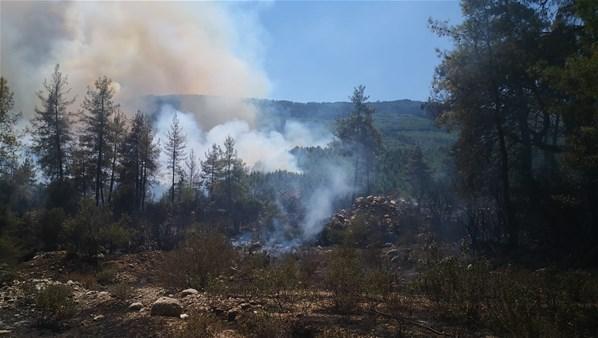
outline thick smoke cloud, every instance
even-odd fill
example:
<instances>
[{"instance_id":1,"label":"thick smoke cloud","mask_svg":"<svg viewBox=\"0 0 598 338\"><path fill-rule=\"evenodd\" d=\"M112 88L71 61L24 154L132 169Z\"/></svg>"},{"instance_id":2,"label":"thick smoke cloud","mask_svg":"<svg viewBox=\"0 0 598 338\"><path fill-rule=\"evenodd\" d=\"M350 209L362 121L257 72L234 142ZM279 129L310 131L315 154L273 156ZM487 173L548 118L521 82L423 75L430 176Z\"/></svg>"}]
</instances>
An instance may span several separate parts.
<instances>
[{"instance_id":1,"label":"thick smoke cloud","mask_svg":"<svg viewBox=\"0 0 598 338\"><path fill-rule=\"evenodd\" d=\"M151 2L65 2L1 1L0 6L0 74L7 78L15 93L16 109L27 119L32 117L36 101L35 92L41 88L44 77L48 79L56 63L69 78L73 95L79 98L71 109L76 112L88 86L99 76L104 75L114 80L115 100L129 114L139 109L152 114L158 137L163 145L173 116L177 113L187 139L187 150L193 149L200 161L213 143L222 145L228 135L235 139L239 154L251 170L266 172L278 170L301 172L301 168L290 150L297 146L325 146L333 140L332 134L320 128L312 128L295 121L287 121L275 128L268 123L256 123L259 111L247 97L265 97L270 83L260 66L260 28L251 12L241 14L226 4L209 2L193 3ZM334 201L350 191L347 177L340 166L331 165L321 168L330 179L302 201L306 210L302 239L294 239L296 245L320 232L322 223L332 211ZM161 188L168 180L163 176ZM171 106L162 100L173 101Z\"/></svg>"},{"instance_id":2,"label":"thick smoke cloud","mask_svg":"<svg viewBox=\"0 0 598 338\"><path fill-rule=\"evenodd\" d=\"M233 119L205 130L195 119L193 114L179 111L168 105L164 105L160 111L156 122L157 136L161 141L165 143L167 133L173 118L176 113L186 137L187 148L192 149L201 161L205 158L205 154L213 144L223 145L227 136L234 138L239 155L251 170L266 172L278 170L285 170L293 172L301 172L297 160L289 151L298 146L325 146L331 142L333 137L330 132L322 132L315 129L310 129L298 122L290 120L285 123L283 130L279 131L271 129L253 129L246 120Z\"/></svg>"},{"instance_id":3,"label":"thick smoke cloud","mask_svg":"<svg viewBox=\"0 0 598 338\"><path fill-rule=\"evenodd\" d=\"M30 117L35 103L34 93L40 89L43 79L48 77L57 62L69 77L74 93L81 99L86 89L100 74L114 79L117 92L116 100L130 111L137 109L140 97L151 94L200 94L231 97L262 97L268 93L268 81L255 60L260 53L258 43L251 45L246 41L259 41L254 35L260 33L253 20L237 20L227 5L205 2L197 3L147 2L1 2L0 3L0 73L8 79L15 92L16 108ZM227 118L233 117L250 121L254 114L254 110L227 100L228 110L222 114Z\"/></svg>"}]
</instances>

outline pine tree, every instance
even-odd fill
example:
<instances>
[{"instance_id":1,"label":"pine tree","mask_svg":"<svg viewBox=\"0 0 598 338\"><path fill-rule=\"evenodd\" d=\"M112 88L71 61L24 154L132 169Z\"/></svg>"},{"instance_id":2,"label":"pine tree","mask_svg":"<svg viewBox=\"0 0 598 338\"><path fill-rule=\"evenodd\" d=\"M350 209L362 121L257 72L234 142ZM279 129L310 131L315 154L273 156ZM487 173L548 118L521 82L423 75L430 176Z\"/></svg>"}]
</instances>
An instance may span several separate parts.
<instances>
[{"instance_id":1,"label":"pine tree","mask_svg":"<svg viewBox=\"0 0 598 338\"><path fill-rule=\"evenodd\" d=\"M20 114L16 114L12 110L14 106L14 94L9 87L5 78L0 77L0 175L12 174L16 168L17 164L17 153L18 143L15 131L15 126Z\"/></svg>"},{"instance_id":2,"label":"pine tree","mask_svg":"<svg viewBox=\"0 0 598 338\"><path fill-rule=\"evenodd\" d=\"M189 153L188 159L184 162L187 169L187 179L189 187L192 191L197 192L200 186L201 182L200 175L199 171L200 169L198 165L194 150L192 148Z\"/></svg>"},{"instance_id":3,"label":"pine tree","mask_svg":"<svg viewBox=\"0 0 598 338\"><path fill-rule=\"evenodd\" d=\"M84 114L82 121L84 126L83 133L83 140L86 147L91 150L92 155L92 159L95 163L95 196L96 206L104 205L104 182L106 174L106 169L109 165L109 159L106 155L109 150L110 117L118 106L113 101L114 91L112 87L112 81L105 76L97 79L93 87L88 88L87 94L83 102L82 106Z\"/></svg>"},{"instance_id":4,"label":"pine tree","mask_svg":"<svg viewBox=\"0 0 598 338\"><path fill-rule=\"evenodd\" d=\"M426 195L429 191L430 185L432 181L429 167L424 160L422 151L420 147L417 145L411 154L408 160L406 169L410 187L411 187L412 193L419 204L421 205Z\"/></svg>"},{"instance_id":5,"label":"pine tree","mask_svg":"<svg viewBox=\"0 0 598 338\"><path fill-rule=\"evenodd\" d=\"M341 141L345 153L349 153L352 157L354 165L353 169L354 173L354 188L359 189L365 189L366 194L370 194L374 166L376 155L381 146L381 137L378 131L373 124L373 118L374 110L367 103L369 97L365 95L365 86L361 85L355 88L351 100L353 104L353 110L348 117L337 121L336 130L336 135Z\"/></svg>"},{"instance_id":6,"label":"pine tree","mask_svg":"<svg viewBox=\"0 0 598 338\"><path fill-rule=\"evenodd\" d=\"M238 200L240 200L244 192L243 181L245 174L245 166L242 160L238 156L235 147L235 143L233 138L229 136L225 139L224 148L221 159L222 165L222 182L227 213L233 224L235 233L238 233L238 222L236 222L234 203Z\"/></svg>"},{"instance_id":7,"label":"pine tree","mask_svg":"<svg viewBox=\"0 0 598 338\"><path fill-rule=\"evenodd\" d=\"M109 144L110 154L110 179L108 197L108 203L111 203L114 186L116 180L117 166L121 164L122 156L121 148L126 132L126 119L123 113L117 110L115 115L110 124Z\"/></svg>"},{"instance_id":8,"label":"pine tree","mask_svg":"<svg viewBox=\"0 0 598 338\"><path fill-rule=\"evenodd\" d=\"M69 160L69 148L72 140L70 116L67 110L69 105L74 102L74 98L69 99L67 96L70 91L68 87L68 78L60 72L59 65L56 65L50 81L44 81L43 86L45 90L38 92L37 95L41 102L41 108L35 108L36 115L32 121L33 128L33 144L32 149L37 158L40 165L46 176L52 181L57 181L61 184L67 175L67 164Z\"/></svg>"},{"instance_id":9,"label":"pine tree","mask_svg":"<svg viewBox=\"0 0 598 338\"><path fill-rule=\"evenodd\" d=\"M185 156L185 136L179 123L176 113L175 113L169 130L167 136L167 142L165 145L164 150L168 159L167 168L171 170L171 203L174 203L175 197L175 193L176 175L181 173L182 169L180 163Z\"/></svg>"},{"instance_id":10,"label":"pine tree","mask_svg":"<svg viewBox=\"0 0 598 338\"><path fill-rule=\"evenodd\" d=\"M118 190L122 201L120 206L128 211L136 210L144 210L146 194L148 187L151 183L157 169L159 152L159 149L154 142L154 136L150 122L143 113L138 111L133 119L131 128L124 139L120 151L122 155L122 162L119 170L119 186Z\"/></svg>"},{"instance_id":11,"label":"pine tree","mask_svg":"<svg viewBox=\"0 0 598 338\"><path fill-rule=\"evenodd\" d=\"M222 150L219 145L213 144L211 149L205 155L205 160L201 162L201 176L204 186L208 192L208 196L211 201L215 201L216 193L219 187L219 179L222 175Z\"/></svg>"}]
</instances>

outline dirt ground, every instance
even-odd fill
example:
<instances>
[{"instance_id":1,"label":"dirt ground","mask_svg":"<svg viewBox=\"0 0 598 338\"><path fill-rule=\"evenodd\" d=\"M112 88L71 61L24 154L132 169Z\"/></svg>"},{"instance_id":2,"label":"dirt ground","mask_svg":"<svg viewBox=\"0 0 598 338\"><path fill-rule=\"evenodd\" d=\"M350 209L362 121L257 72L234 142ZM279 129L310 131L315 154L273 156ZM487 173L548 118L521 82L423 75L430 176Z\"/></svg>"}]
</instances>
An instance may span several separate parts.
<instances>
[{"instance_id":1,"label":"dirt ground","mask_svg":"<svg viewBox=\"0 0 598 338\"><path fill-rule=\"evenodd\" d=\"M215 295L202 292L184 296L181 291L170 289L161 284L157 268L163 259L163 253L158 251L129 254L103 260L103 264L113 267L116 271L115 280L109 285L102 285L86 278L80 264L76 265L66 257L66 253L58 251L41 254L22 264L14 281L0 289L0 336L13 337L49 336L66 337L154 337L207 336L199 330L193 331L193 324L201 315L208 315L217 322L215 336L224 337L242 337L244 321L251 321L254 315L263 312L276 316L293 327L282 336L305 337L323 336L330 337L402 337L467 336L485 336L439 323L428 302L413 296L404 299L405 309L399 318L388 315L382 305L373 300L352 314L334 313L329 293L322 291L289 291L284 294L258 298L240 295ZM72 287L76 311L75 316L62 322L60 327L51 329L40 327L39 314L31 297L36 291L51 284L63 284ZM183 307L183 313L190 316L183 319L176 317L151 316L150 306L161 296L166 296L179 300ZM115 286L125 283L131 287L124 296L119 296ZM130 310L129 305L138 301L144 305L140 310Z\"/></svg>"}]
</instances>

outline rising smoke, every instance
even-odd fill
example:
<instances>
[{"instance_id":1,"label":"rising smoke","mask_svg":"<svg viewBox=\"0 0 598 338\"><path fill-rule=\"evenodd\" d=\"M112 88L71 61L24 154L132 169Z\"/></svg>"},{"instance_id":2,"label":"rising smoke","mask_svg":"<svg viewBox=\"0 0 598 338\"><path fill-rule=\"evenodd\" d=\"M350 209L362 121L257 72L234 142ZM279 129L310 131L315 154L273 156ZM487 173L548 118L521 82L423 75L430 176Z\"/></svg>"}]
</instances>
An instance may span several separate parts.
<instances>
[{"instance_id":1,"label":"rising smoke","mask_svg":"<svg viewBox=\"0 0 598 338\"><path fill-rule=\"evenodd\" d=\"M59 63L64 73L68 74L74 95L80 98L99 75L105 75L115 80L116 98L126 110L134 111L141 96L152 94L200 94L231 97L262 97L267 94L269 83L258 62L261 48L258 37L260 30L253 20L246 19L240 20L226 5L208 2L194 3L150 2L78 2L1 1L0 6L0 71L15 91L16 109L22 111L25 116L31 116L35 101L34 93L40 89L43 79L50 75L55 64ZM253 118L253 111L229 102L230 112L226 115L246 120Z\"/></svg>"},{"instance_id":2,"label":"rising smoke","mask_svg":"<svg viewBox=\"0 0 598 338\"><path fill-rule=\"evenodd\" d=\"M121 104L125 112L133 112L139 109L154 112L157 135L164 143L173 114L177 113L187 137L187 147L194 150L201 161L211 144L222 144L228 135L235 139L239 154L251 170L266 172L278 170L301 172L301 168L290 150L298 146L325 146L333 140L331 133L308 127L296 121L285 121L282 128L274 129L267 123L256 127L257 108L243 97L266 97L270 83L259 62L262 47L259 42L261 31L251 11L240 16L225 4L208 2L193 3L139 2L65 2L1 1L0 6L0 73L7 78L15 93L15 107L27 119L31 118L36 102L34 93L40 89L44 78L48 78L57 63L68 77L76 101L71 109L76 112L87 87L100 75L106 75L114 81L115 101ZM332 213L333 201L349 191L347 176L341 167L328 166L322 169L330 179L303 200L306 212L302 237L311 238L321 230L321 223ZM164 95L177 94L179 107L163 104L153 108L147 99L148 95ZM201 94L210 96L198 107L189 95Z\"/></svg>"}]
</instances>

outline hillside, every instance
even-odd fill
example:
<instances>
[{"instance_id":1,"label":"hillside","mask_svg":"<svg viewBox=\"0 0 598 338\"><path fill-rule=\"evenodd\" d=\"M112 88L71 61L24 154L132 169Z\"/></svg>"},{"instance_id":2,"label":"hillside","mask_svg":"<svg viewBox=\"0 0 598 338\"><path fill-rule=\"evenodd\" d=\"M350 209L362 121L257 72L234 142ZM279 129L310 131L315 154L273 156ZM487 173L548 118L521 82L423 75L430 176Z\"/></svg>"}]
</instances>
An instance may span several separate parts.
<instances>
[{"instance_id":1,"label":"hillside","mask_svg":"<svg viewBox=\"0 0 598 338\"><path fill-rule=\"evenodd\" d=\"M424 102L405 99L398 100L370 102L370 106L375 109L374 123L382 135L384 143L387 148L404 150L419 145L432 168L438 168L446 156L451 144L455 141L455 136L438 127L423 109ZM286 120L293 120L308 124L323 125L332 130L334 124L337 119L346 115L352 110L351 102L309 102L305 103L281 100L258 99L253 98L243 101L254 106L257 113L257 119L256 124L258 128L273 128L281 131ZM224 98L201 95L166 95L162 96L146 96L139 105L151 114L156 114L165 103L180 111L192 112L198 116L202 125L208 127L212 125L213 116L231 114L226 110L237 108Z\"/></svg>"}]
</instances>

